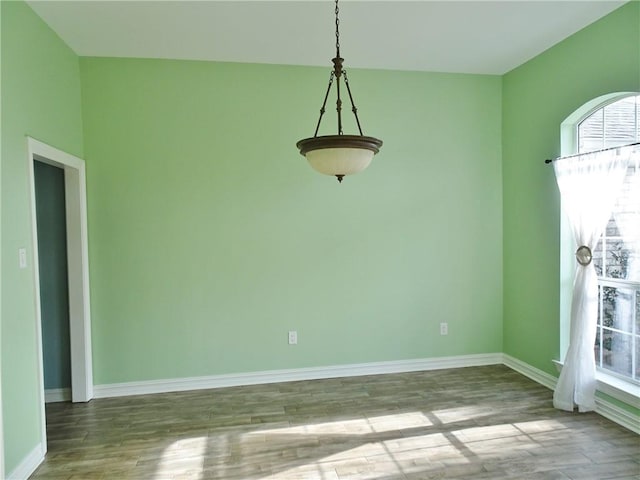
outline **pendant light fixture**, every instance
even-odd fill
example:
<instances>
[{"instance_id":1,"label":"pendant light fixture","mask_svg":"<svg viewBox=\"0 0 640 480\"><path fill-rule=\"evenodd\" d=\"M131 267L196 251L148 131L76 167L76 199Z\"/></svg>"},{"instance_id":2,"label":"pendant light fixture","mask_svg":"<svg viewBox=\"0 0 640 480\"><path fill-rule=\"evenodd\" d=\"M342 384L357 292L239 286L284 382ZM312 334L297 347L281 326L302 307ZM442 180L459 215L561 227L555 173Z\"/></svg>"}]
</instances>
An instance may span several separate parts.
<instances>
[{"instance_id":1,"label":"pendant light fixture","mask_svg":"<svg viewBox=\"0 0 640 480\"><path fill-rule=\"evenodd\" d=\"M365 169L370 164L373 157L379 150L383 142L376 138L363 135L350 87L348 82L347 73L343 68L344 59L340 57L339 30L339 13L338 0L335 0L335 15L336 57L332 59L333 67L315 131L314 136L298 141L296 145L299 149L301 154L306 157L312 168L321 173L334 176L341 182L344 176L357 173ZM318 136L318 132L325 109L326 104L334 79L336 83L337 98L336 103L338 130L337 135ZM344 135L342 125L342 102L340 94L340 83L343 78L360 135Z\"/></svg>"}]
</instances>

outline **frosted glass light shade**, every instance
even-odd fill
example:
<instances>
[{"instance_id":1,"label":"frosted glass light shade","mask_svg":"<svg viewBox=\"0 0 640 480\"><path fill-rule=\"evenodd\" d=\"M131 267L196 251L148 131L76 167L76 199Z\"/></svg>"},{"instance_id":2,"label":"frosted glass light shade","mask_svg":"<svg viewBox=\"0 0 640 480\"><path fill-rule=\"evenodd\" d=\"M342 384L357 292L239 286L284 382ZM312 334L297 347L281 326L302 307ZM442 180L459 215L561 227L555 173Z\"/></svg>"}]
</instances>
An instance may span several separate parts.
<instances>
[{"instance_id":1,"label":"frosted glass light shade","mask_svg":"<svg viewBox=\"0 0 640 480\"><path fill-rule=\"evenodd\" d=\"M347 148L326 148L307 152L306 157L312 168L321 173L334 176L341 175L349 175L357 173L368 167L375 153L367 149Z\"/></svg>"},{"instance_id":2,"label":"frosted glass light shade","mask_svg":"<svg viewBox=\"0 0 640 480\"><path fill-rule=\"evenodd\" d=\"M297 142L300 153L306 157L310 165L317 171L323 174L335 176L341 181L343 176L357 173L368 167L374 155L379 151L382 141L372 137L352 135L334 135L308 138Z\"/></svg>"}]
</instances>

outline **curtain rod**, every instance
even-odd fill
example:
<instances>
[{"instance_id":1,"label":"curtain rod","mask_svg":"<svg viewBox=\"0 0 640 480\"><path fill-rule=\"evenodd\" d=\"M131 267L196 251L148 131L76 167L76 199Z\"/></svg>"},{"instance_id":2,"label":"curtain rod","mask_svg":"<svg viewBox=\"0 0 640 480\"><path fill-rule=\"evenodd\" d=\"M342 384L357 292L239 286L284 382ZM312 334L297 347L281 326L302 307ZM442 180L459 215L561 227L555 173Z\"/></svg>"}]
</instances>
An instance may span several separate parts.
<instances>
[{"instance_id":1,"label":"curtain rod","mask_svg":"<svg viewBox=\"0 0 640 480\"><path fill-rule=\"evenodd\" d=\"M575 154L565 156L557 157L554 159L546 159L544 164L549 164L555 161L560 160L566 159L582 155L597 153L608 151L621 148L640 145L640 142L636 142L634 143L611 147L593 151Z\"/></svg>"}]
</instances>

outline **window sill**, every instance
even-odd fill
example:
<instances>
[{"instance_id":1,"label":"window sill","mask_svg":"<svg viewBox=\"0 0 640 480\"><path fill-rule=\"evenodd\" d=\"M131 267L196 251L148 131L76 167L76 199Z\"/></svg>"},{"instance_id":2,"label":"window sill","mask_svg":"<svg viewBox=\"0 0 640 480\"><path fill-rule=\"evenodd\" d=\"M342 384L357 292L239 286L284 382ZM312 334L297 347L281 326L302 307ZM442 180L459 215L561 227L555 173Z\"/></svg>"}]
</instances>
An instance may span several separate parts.
<instances>
[{"instance_id":1,"label":"window sill","mask_svg":"<svg viewBox=\"0 0 640 480\"><path fill-rule=\"evenodd\" d=\"M612 375L596 370L597 390L602 393L636 408L640 408L640 386L634 384ZM560 373L563 363L554 359L553 362Z\"/></svg>"}]
</instances>

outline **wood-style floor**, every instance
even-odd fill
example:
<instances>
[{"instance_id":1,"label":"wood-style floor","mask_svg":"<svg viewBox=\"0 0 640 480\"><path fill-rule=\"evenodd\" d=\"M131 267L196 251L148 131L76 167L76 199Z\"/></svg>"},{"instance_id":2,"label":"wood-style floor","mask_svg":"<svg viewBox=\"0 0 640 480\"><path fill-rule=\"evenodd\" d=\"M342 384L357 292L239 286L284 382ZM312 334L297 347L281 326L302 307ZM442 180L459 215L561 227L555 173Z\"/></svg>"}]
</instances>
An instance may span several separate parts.
<instances>
[{"instance_id":1,"label":"wood-style floor","mask_svg":"<svg viewBox=\"0 0 640 480\"><path fill-rule=\"evenodd\" d=\"M576 414L552 409L552 392L502 365L411 373L284 383L200 391L93 400L87 404L56 403L47 405L48 455L31 479L157 479L302 479L306 480L367 479L640 479L640 437L594 413Z\"/></svg>"}]
</instances>

